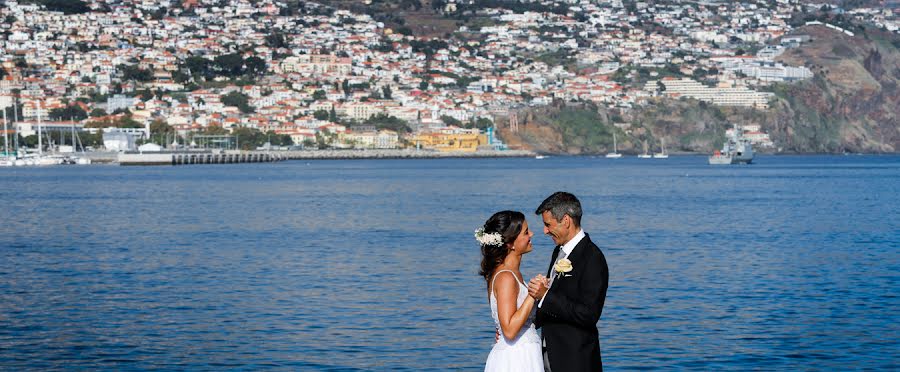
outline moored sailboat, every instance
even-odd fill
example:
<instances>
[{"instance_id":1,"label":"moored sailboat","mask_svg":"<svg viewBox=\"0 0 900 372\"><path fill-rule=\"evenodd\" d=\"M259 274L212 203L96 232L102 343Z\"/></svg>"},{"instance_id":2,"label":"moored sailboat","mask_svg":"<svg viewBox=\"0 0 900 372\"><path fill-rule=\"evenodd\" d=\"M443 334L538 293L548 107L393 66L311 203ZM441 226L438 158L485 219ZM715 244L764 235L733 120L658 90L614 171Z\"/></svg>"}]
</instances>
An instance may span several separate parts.
<instances>
[{"instance_id":1,"label":"moored sailboat","mask_svg":"<svg viewBox=\"0 0 900 372\"><path fill-rule=\"evenodd\" d=\"M606 158L621 158L622 156L623 155L617 152L617 147L616 134L617 133L613 132L614 146L614 151L611 153L606 154Z\"/></svg>"}]
</instances>

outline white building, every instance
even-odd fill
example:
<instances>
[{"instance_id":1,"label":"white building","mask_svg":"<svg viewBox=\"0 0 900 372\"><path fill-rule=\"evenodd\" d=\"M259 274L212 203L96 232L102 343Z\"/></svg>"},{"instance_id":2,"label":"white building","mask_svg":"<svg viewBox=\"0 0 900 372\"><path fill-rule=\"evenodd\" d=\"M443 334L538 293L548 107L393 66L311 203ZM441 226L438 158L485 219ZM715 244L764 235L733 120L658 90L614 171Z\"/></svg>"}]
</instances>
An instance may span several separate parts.
<instances>
[{"instance_id":1,"label":"white building","mask_svg":"<svg viewBox=\"0 0 900 372\"><path fill-rule=\"evenodd\" d=\"M681 97L688 97L712 103L716 105L725 106L755 107L763 109L768 108L768 100L775 95L769 92L757 92L744 87L708 87L692 79L686 78L678 79L668 78L658 81L665 88L661 93L674 98ZM645 90L650 91L654 91L658 89L657 81L649 81L645 86Z\"/></svg>"}]
</instances>

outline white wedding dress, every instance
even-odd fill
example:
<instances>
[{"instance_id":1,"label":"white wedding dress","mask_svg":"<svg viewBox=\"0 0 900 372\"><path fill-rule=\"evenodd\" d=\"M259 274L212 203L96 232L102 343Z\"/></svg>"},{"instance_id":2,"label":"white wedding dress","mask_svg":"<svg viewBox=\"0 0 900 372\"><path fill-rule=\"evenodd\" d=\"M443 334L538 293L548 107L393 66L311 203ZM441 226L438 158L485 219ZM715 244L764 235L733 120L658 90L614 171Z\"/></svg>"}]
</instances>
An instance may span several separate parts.
<instances>
[{"instance_id":1,"label":"white wedding dress","mask_svg":"<svg viewBox=\"0 0 900 372\"><path fill-rule=\"evenodd\" d=\"M523 372L544 372L540 338L534 326L535 311L532 311L522 328L514 339L508 340L500 332L500 337L488 356L484 372L504 372L508 371ZM508 270L503 270L496 273L491 283L490 304L496 330L500 331L497 302L493 290L493 281L496 280L496 275L504 271L512 272ZM519 282L519 291L517 301L517 308L521 307L528 295L528 289L525 283Z\"/></svg>"}]
</instances>

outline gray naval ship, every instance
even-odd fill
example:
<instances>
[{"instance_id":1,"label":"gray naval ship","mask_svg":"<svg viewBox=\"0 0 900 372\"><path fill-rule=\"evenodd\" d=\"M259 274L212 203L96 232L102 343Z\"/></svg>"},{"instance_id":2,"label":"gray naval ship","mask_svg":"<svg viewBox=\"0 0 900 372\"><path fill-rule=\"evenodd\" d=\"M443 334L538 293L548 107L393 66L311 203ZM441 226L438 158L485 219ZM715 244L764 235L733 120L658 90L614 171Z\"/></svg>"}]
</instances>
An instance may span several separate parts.
<instances>
[{"instance_id":1,"label":"gray naval ship","mask_svg":"<svg viewBox=\"0 0 900 372\"><path fill-rule=\"evenodd\" d=\"M753 151L750 140L743 136L743 129L739 126L735 126L731 134L725 142L721 151L716 151L713 155L709 157L709 164L715 165L730 164L750 164L754 157Z\"/></svg>"}]
</instances>

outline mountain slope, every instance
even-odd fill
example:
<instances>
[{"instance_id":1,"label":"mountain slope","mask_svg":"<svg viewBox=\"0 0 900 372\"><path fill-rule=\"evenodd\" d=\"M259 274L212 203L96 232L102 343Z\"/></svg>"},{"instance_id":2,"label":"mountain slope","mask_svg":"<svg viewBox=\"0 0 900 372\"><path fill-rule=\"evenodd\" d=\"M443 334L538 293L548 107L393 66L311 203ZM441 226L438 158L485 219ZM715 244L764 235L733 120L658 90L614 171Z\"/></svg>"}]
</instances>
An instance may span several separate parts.
<instances>
[{"instance_id":1,"label":"mountain slope","mask_svg":"<svg viewBox=\"0 0 900 372\"><path fill-rule=\"evenodd\" d=\"M762 151L801 153L833 153L850 152L889 153L900 152L900 65L900 39L895 35L871 29L852 37L821 26L807 26L797 30L794 34L810 35L811 41L800 48L789 50L778 59L786 64L809 66L815 74L814 78L796 84L778 84L770 88L777 95L767 110L713 106L691 99L656 99L626 112L610 112L587 105L558 104L550 107L529 110L519 114L519 118L530 117L516 134L503 127L498 133L511 145L547 153L598 154L612 151L613 122L626 122L632 125L625 131L619 131L618 150L628 153L641 153L645 142L651 151L658 151L660 140L664 138L670 152L710 152L719 147L724 139L724 131L734 124L757 124L771 136L777 148ZM592 125L585 122L592 114L594 118ZM559 144L547 139L558 138Z\"/></svg>"}]
</instances>

